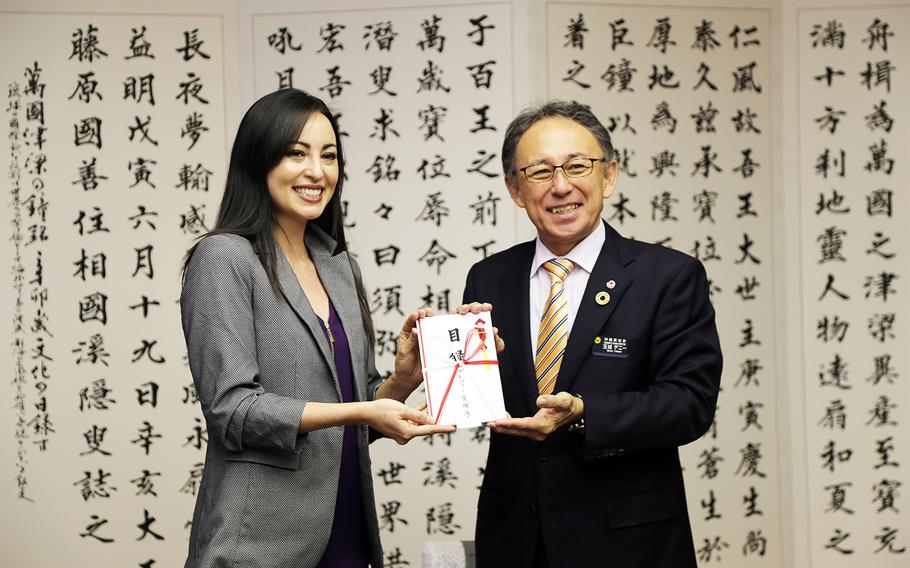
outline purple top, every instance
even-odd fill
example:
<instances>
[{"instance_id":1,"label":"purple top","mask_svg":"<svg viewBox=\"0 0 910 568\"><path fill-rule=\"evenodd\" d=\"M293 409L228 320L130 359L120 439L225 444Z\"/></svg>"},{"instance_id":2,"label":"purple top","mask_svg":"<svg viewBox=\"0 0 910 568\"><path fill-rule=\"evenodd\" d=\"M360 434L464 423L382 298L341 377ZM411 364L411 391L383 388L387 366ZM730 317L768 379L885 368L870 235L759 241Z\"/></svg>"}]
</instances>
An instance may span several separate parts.
<instances>
[{"instance_id":1,"label":"purple top","mask_svg":"<svg viewBox=\"0 0 910 568\"><path fill-rule=\"evenodd\" d=\"M357 444L357 425L347 425L344 429L341 463L334 517L329 541L318 568L363 568L368 566L369 562L365 513L363 505L359 458ZM334 343L334 360L343 402L355 402L353 371L350 356L350 350L345 332L334 308L330 301L329 308L329 326ZM327 341L329 337L323 322L320 318Z\"/></svg>"}]
</instances>

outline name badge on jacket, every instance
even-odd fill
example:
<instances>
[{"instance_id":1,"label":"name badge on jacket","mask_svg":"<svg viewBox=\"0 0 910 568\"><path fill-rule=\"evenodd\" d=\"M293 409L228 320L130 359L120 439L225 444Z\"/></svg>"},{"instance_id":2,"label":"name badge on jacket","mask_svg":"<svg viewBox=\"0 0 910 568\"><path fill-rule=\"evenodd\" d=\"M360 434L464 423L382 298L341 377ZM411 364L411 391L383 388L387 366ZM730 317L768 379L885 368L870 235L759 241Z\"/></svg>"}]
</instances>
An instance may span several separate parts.
<instances>
[{"instance_id":1,"label":"name badge on jacket","mask_svg":"<svg viewBox=\"0 0 910 568\"><path fill-rule=\"evenodd\" d=\"M594 343L592 347L592 355L602 357L627 358L629 355L629 349L628 340L624 338L614 337L599 336L594 338Z\"/></svg>"}]
</instances>

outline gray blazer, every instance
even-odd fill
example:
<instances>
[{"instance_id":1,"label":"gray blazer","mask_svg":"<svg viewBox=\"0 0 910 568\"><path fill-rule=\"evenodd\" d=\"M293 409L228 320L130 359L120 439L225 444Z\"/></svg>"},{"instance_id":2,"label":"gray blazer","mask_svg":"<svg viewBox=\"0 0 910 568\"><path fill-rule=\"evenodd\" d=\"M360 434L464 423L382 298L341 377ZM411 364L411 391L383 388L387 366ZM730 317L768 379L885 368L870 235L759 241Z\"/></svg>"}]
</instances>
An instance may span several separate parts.
<instances>
[{"instance_id":1,"label":"gray blazer","mask_svg":"<svg viewBox=\"0 0 910 568\"><path fill-rule=\"evenodd\" d=\"M234 235L213 235L200 241L186 270L181 299L182 323L188 349L189 363L207 425L209 438L204 473L195 508L186 567L313 567L319 562L330 536L337 493L344 427L333 427L305 433L299 431L300 416L307 401L341 402L341 394L331 351L321 326L286 258L276 246L277 272L283 295L277 297L248 239ZM306 232L306 245L349 339L357 400L370 400L380 381L363 328L353 273L346 253L333 254L337 243L311 223ZM372 566L381 567L382 561L368 449L368 428L358 427L358 443L364 507Z\"/></svg>"}]
</instances>

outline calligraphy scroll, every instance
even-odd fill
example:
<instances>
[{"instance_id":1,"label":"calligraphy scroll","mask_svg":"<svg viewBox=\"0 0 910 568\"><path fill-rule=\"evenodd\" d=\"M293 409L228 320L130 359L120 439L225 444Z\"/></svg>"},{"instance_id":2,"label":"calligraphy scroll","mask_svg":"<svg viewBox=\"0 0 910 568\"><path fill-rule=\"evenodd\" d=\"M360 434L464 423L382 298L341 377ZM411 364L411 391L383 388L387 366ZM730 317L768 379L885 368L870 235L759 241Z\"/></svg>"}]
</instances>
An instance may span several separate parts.
<instances>
[{"instance_id":1,"label":"calligraphy scroll","mask_svg":"<svg viewBox=\"0 0 910 568\"><path fill-rule=\"evenodd\" d=\"M547 38L547 97L579 101L590 106L611 132L620 170L616 192L604 205L604 216L621 234L675 248L702 260L706 269L726 363L715 423L704 437L682 450L690 513L699 565L739 566L777 566L783 554L779 532L776 387L773 324L773 284L770 132L774 125L770 101L770 46L771 18L768 10L548 2L546 6Z\"/></svg>"},{"instance_id":2,"label":"calligraphy scroll","mask_svg":"<svg viewBox=\"0 0 910 568\"><path fill-rule=\"evenodd\" d=\"M150 566L182 564L207 435L185 360L185 345L179 327L179 267L190 240L212 226L224 179L224 96L221 17L193 16L4 13L3 58L0 69L4 84L8 187L4 210L9 221L11 306L12 357L7 360L11 388L4 389L5 407L13 409L2 447L6 463L16 464L2 479L3 522L6 562L12 565Z\"/></svg>"},{"instance_id":3,"label":"calligraphy scroll","mask_svg":"<svg viewBox=\"0 0 910 568\"><path fill-rule=\"evenodd\" d=\"M910 176L906 161L910 153L907 102L910 91L910 7L850 9L806 9L799 11L799 148L801 241L803 378L805 390L806 464L809 484L810 550L813 566L906 566L910 555L910 524L901 495L907 491L910 442L905 434L910 396L906 342L910 312L907 279L910 230L900 216L906 205L906 189Z\"/></svg>"}]
</instances>

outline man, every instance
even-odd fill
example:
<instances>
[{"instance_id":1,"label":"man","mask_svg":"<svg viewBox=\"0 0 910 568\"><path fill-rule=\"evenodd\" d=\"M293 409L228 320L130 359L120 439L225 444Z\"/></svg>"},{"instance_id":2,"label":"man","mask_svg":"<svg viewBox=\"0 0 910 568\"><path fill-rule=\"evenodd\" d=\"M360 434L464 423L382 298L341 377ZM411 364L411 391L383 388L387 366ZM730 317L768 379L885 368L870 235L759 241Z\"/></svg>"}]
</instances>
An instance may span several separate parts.
<instances>
[{"instance_id":1,"label":"man","mask_svg":"<svg viewBox=\"0 0 910 568\"><path fill-rule=\"evenodd\" d=\"M536 228L538 237L474 264L467 277L464 302L491 302L496 325L507 344L499 359L505 403L511 417L489 424L493 431L478 509L476 544L478 566L540 567L695 568L696 562L677 447L699 438L713 422L721 372L721 354L704 268L696 259L671 249L624 238L601 219L603 201L614 192L618 175L608 131L588 109L576 103L552 102L522 112L508 127L501 153L508 192Z\"/></svg>"}]
</instances>

